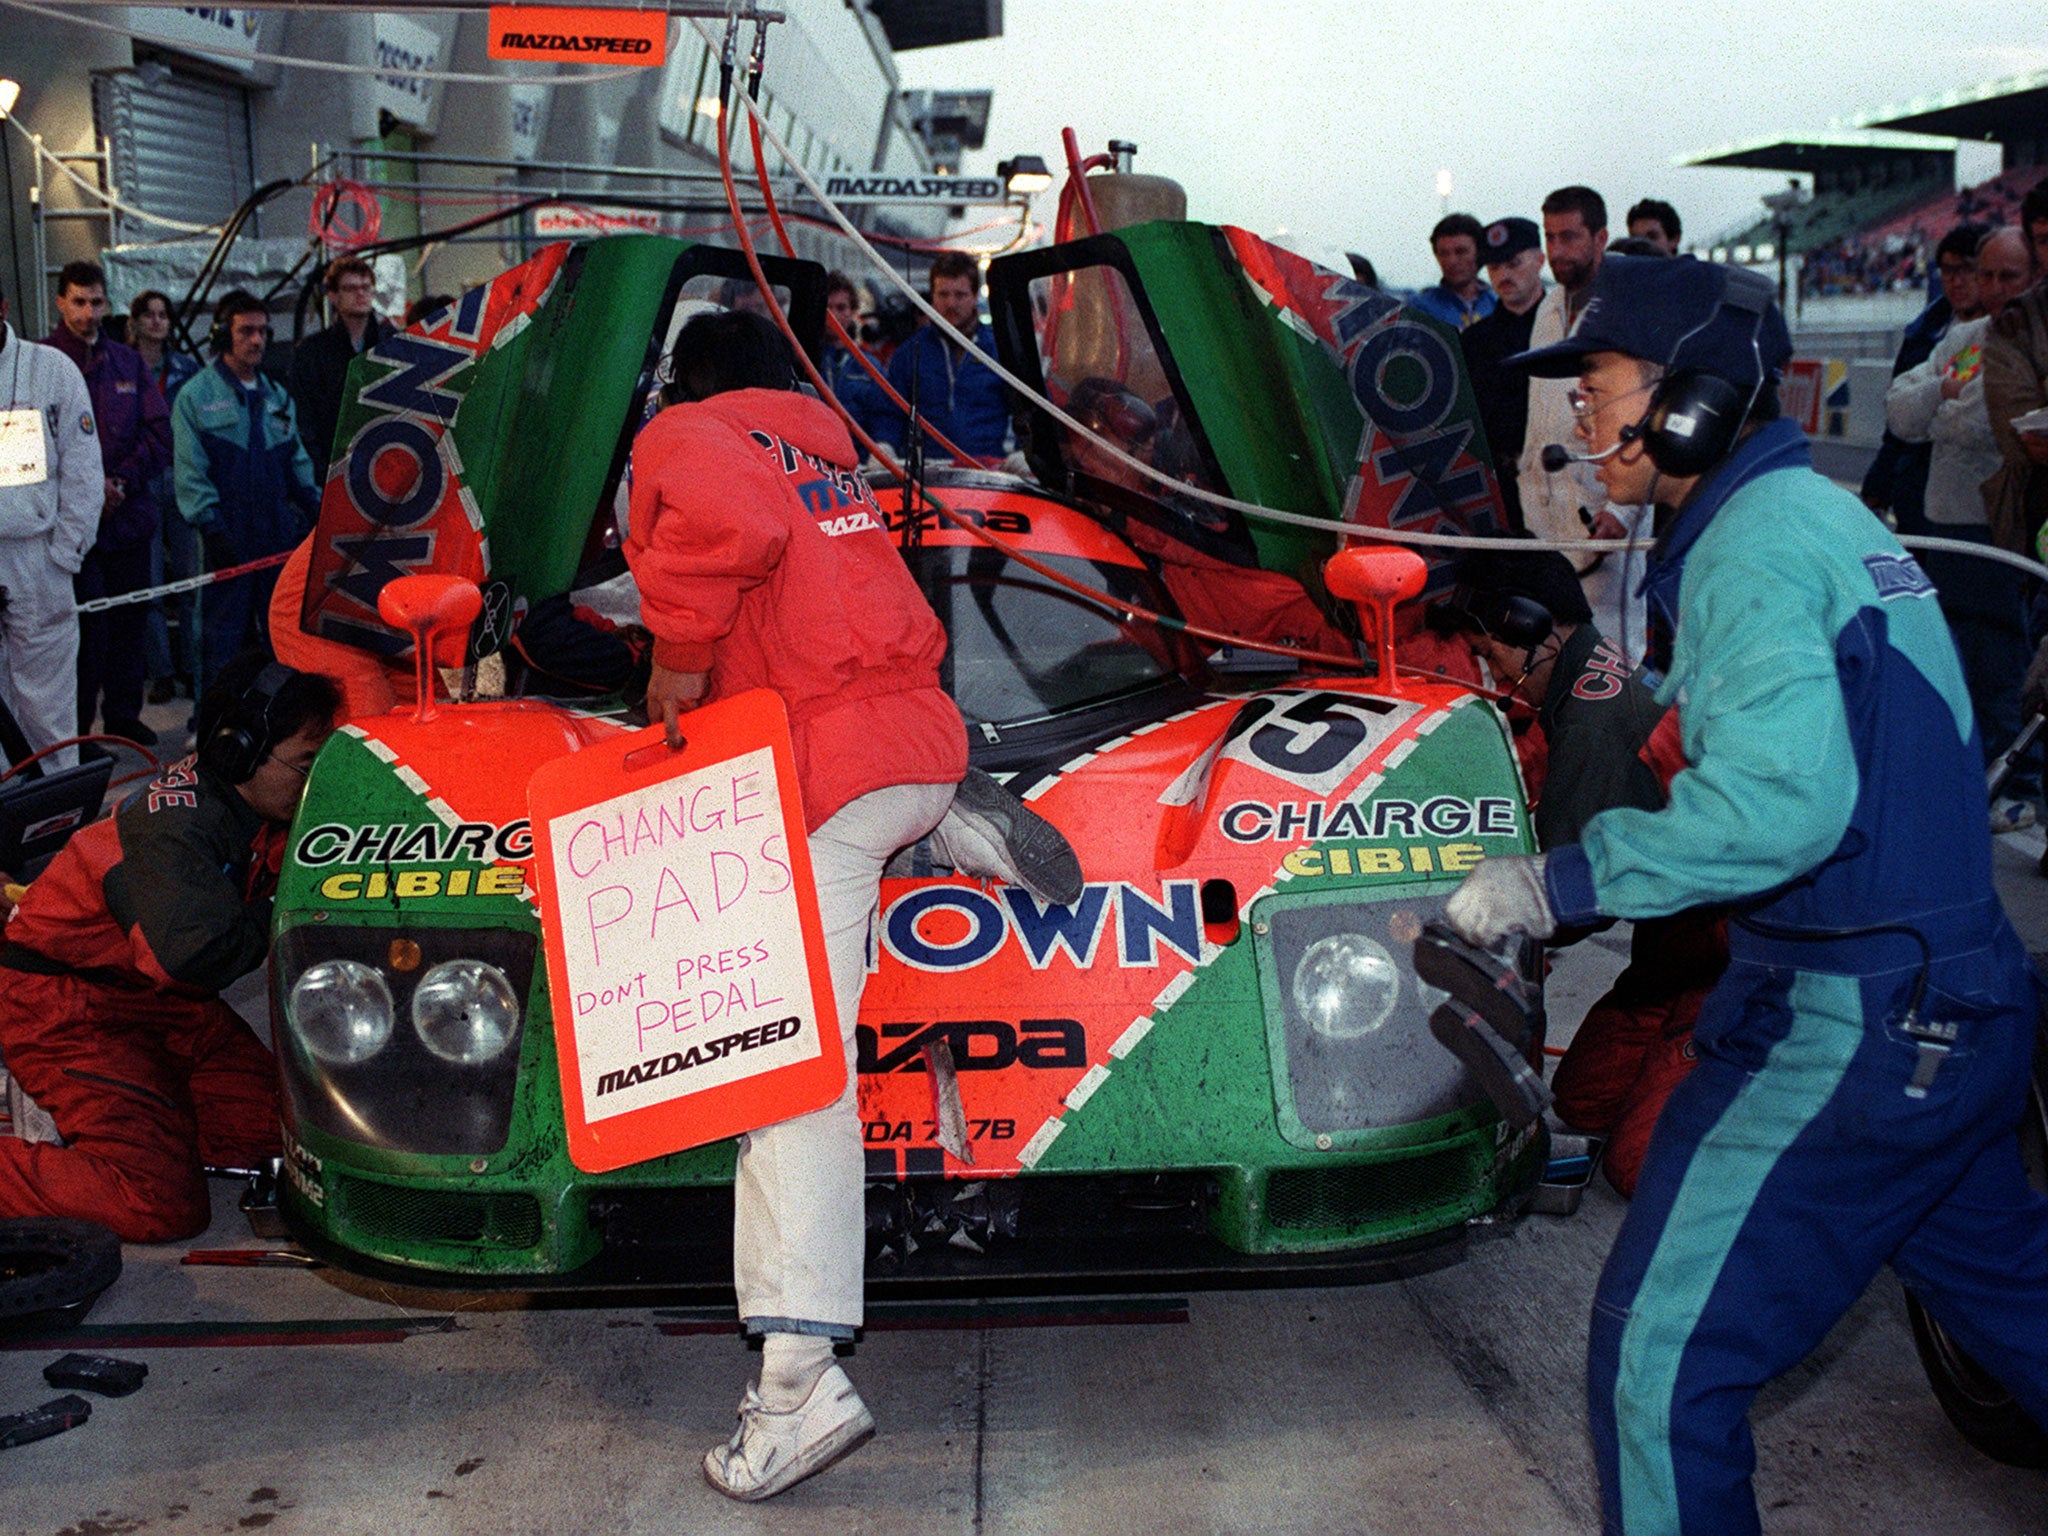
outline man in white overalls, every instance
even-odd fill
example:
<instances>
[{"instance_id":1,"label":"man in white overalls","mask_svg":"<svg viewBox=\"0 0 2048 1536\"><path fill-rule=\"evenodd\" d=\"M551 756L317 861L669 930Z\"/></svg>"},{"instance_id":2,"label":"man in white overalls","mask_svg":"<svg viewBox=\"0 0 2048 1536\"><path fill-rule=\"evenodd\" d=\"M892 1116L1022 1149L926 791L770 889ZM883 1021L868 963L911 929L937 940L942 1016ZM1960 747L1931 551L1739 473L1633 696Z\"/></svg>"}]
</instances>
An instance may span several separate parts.
<instances>
[{"instance_id":1,"label":"man in white overalls","mask_svg":"<svg viewBox=\"0 0 2048 1536\"><path fill-rule=\"evenodd\" d=\"M39 750L76 735L79 631L72 581L96 537L106 486L90 396L79 368L56 349L25 340L7 324L6 294L0 290L0 584L7 596L0 616L0 697L15 715L32 749ZM76 763L75 747L53 755L53 767Z\"/></svg>"}]
</instances>

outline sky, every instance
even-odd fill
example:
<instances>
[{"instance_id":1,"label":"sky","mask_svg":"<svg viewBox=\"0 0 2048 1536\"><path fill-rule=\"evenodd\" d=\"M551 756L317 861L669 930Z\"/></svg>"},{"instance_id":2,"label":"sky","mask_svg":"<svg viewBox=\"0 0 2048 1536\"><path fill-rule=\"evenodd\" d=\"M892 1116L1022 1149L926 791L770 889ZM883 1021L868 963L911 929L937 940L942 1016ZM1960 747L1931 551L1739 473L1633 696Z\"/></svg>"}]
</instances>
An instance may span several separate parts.
<instances>
[{"instance_id":1,"label":"sky","mask_svg":"<svg viewBox=\"0 0 2048 1536\"><path fill-rule=\"evenodd\" d=\"M1665 0L1660 4L1419 5L1410 0L1258 0L1248 5L1215 0L1005 0L1002 38L898 55L904 89L994 89L987 143L962 169L984 174L1013 153L1039 153L1058 171L1062 127L1073 125L1087 154L1120 137L1138 144L1135 169L1173 177L1187 188L1191 219L1243 225L1330 265L1351 249L1371 257L1385 282L1409 287L1437 280L1426 237L1443 210L1437 173L1452 175L1450 206L1488 221L1512 213L1535 218L1546 191L1580 181L1603 193L1616 233L1630 203L1654 195L1678 206L1688 242L1731 233L1762 213L1757 198L1784 185L1778 172L1673 168L1673 158L1767 134L1818 132L1863 112L2048 67L2048 8L2005 0L1814 0L1766 5L1752 0ZM1972 181L1997 172L1995 151L1968 145L1962 162ZM1056 191L1038 198L1037 216L1051 220Z\"/></svg>"}]
</instances>

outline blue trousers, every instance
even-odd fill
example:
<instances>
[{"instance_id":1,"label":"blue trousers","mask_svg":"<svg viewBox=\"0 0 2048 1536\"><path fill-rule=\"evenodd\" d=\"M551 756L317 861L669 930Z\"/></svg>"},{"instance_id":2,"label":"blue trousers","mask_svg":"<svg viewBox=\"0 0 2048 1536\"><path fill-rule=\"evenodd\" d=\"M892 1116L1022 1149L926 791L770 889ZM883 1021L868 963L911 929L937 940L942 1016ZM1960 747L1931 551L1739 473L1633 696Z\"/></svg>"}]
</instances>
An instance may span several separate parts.
<instances>
[{"instance_id":1,"label":"blue trousers","mask_svg":"<svg viewBox=\"0 0 2048 1536\"><path fill-rule=\"evenodd\" d=\"M2034 1051L2037 1013L2018 941L2004 925L1987 947L1936 960L1921 1016L1956 1026L1955 1041L1922 1094L1908 1095L1924 1053L1897 1025L1919 963L1858 977L1736 960L1696 1026L1699 1066L1672 1094L1654 1132L1639 1187L1597 1288L1589 1345L1588 1406L1609 1536L1741 1536L1761 1530L1750 1485L1755 1456L1746 1414L1759 1388L1806 1356L1888 1262L1949 1331L2039 1420L2048 1424L2048 1200L2027 1185L2016 1138Z\"/></svg>"}]
</instances>

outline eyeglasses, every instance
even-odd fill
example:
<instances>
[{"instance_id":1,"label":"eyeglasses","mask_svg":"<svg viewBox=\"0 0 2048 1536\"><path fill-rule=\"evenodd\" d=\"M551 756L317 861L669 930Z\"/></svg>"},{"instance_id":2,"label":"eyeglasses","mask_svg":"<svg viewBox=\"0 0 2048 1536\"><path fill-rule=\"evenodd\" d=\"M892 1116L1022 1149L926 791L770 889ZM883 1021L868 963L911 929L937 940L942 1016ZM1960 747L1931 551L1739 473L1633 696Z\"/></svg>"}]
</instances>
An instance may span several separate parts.
<instances>
[{"instance_id":1,"label":"eyeglasses","mask_svg":"<svg viewBox=\"0 0 2048 1536\"><path fill-rule=\"evenodd\" d=\"M267 761L274 762L298 775L302 780L309 777L310 768L298 765L273 753L268 756Z\"/></svg>"},{"instance_id":2,"label":"eyeglasses","mask_svg":"<svg viewBox=\"0 0 2048 1536\"><path fill-rule=\"evenodd\" d=\"M1590 393L1575 387L1567 392L1567 402L1572 413L1577 420L1584 421L1596 414L1607 404L1654 390L1660 381L1651 381L1626 390L1609 394Z\"/></svg>"}]
</instances>

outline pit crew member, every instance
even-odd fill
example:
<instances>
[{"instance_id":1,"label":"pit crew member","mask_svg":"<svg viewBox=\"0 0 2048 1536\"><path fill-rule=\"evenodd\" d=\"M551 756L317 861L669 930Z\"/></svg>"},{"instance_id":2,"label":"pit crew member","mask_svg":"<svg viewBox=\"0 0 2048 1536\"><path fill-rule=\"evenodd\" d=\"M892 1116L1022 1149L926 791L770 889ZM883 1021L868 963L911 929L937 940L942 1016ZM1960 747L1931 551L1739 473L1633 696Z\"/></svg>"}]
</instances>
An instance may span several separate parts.
<instances>
[{"instance_id":1,"label":"pit crew member","mask_svg":"<svg viewBox=\"0 0 2048 1536\"><path fill-rule=\"evenodd\" d=\"M1596 1296L1589 1348L1589 1405L1607 1532L1758 1532L1747 1409L1761 1385L1805 1357L1887 1261L1970 1353L2038 1420L2048 1424L2048 1199L2029 1188L2016 1141L2040 1009L2026 956L1993 891L1981 751L1960 669L1930 582L1867 508L1814 472L1798 426L1777 416L1773 378L1791 353L1784 320L1758 277L1686 258L1606 261L1575 336L1523 357L1539 376L1578 375L1578 428L1612 500L1666 507L1647 587L1674 640L1661 700L1680 701L1685 767L1662 810L1614 809L1594 817L1575 846L1481 863L1453 896L1448 916L1475 943L1611 916L1645 918L1711 902L1731 903L1729 967L1694 1029L1700 1063L1668 1100Z\"/></svg>"},{"instance_id":2,"label":"pit crew member","mask_svg":"<svg viewBox=\"0 0 2048 1536\"><path fill-rule=\"evenodd\" d=\"M28 341L7 324L7 295L0 289L0 467L0 589L6 593L4 640L0 640L0 697L18 720L31 747L42 750L77 733L79 628L72 582L95 540L106 492L101 451L88 386L76 366L55 349ZM75 746L51 755L54 768L76 764Z\"/></svg>"},{"instance_id":3,"label":"pit crew member","mask_svg":"<svg viewBox=\"0 0 2048 1536\"><path fill-rule=\"evenodd\" d=\"M214 571L291 549L305 536L319 508L311 460L299 439L292 400L283 387L260 371L271 328L261 300L239 288L219 301L209 342L216 360L182 388L172 409L176 493L180 513L200 534L207 571ZM275 568L208 585L200 599L202 689L237 652L267 633L267 605L278 577Z\"/></svg>"},{"instance_id":4,"label":"pit crew member","mask_svg":"<svg viewBox=\"0 0 2048 1536\"><path fill-rule=\"evenodd\" d=\"M1668 776L1680 766L1659 749L1676 734L1676 710L1666 714L1597 628L1575 572L1562 554L1510 546L1462 555L1452 605L1473 647L1514 694L1536 710L1548 757L1533 816L1539 843L1546 851L1575 843L1592 816L1618 805L1653 811L1665 805ZM1583 1018L1552 1078L1556 1113L1570 1127L1607 1137L1601 1166L1611 1186L1632 1196L1657 1116L1695 1061L1692 1027L1727 958L1721 915L1710 908L1643 920L1633 927L1629 966Z\"/></svg>"},{"instance_id":5,"label":"pit crew member","mask_svg":"<svg viewBox=\"0 0 2048 1536\"><path fill-rule=\"evenodd\" d=\"M700 314L679 332L670 361L669 405L640 434L634 446L628 559L640 586L643 621L656 638L647 706L676 736L679 711L765 685L787 703L824 935L848 1066L846 1091L830 1107L742 1135L735 1178L735 1282L743 1327L763 1339L761 1378L744 1393L733 1438L706 1453L703 1472L713 1487L739 1500L765 1499L826 1466L870 1436L875 1422L832 1353L863 1321L864 1207L854 1034L883 867L894 852L928 835L947 816L1012 847L1019 878L1044 864L1012 832L1053 830L1014 802L975 814L974 792L955 793L967 771L965 725L938 678L946 637L898 554L865 483L847 430L829 407L797 390L794 356L773 324L755 313ZM1081 873L1063 839L1051 834L1071 868L1055 874L1078 898Z\"/></svg>"},{"instance_id":6,"label":"pit crew member","mask_svg":"<svg viewBox=\"0 0 2048 1536\"><path fill-rule=\"evenodd\" d=\"M58 1216L93 1220L132 1242L169 1242L203 1232L211 1219L204 1164L248 1166L279 1151L275 1072L270 1053L217 994L265 961L273 890L289 821L340 702L333 685L250 652L228 664L200 704L200 748L139 791L113 816L78 832L22 896L0 946L0 1058L17 1086L54 1122L57 1142L0 1137L0 1217Z\"/></svg>"}]
</instances>

